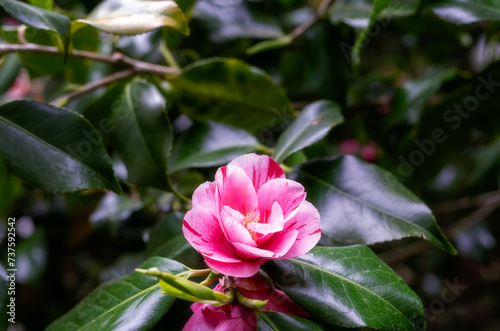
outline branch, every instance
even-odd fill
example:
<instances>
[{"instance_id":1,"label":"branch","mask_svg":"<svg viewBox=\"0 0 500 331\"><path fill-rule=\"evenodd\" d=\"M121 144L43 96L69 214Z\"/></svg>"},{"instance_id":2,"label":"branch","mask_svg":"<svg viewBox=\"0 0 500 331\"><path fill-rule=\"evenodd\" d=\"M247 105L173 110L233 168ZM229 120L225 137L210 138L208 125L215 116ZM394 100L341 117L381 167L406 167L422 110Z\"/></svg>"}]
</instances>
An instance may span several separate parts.
<instances>
[{"instance_id":1,"label":"branch","mask_svg":"<svg viewBox=\"0 0 500 331\"><path fill-rule=\"evenodd\" d=\"M79 50L72 50L69 54L71 57L84 59L88 59L117 66L124 66L132 68L137 73L148 73L158 75L174 76L180 74L180 69L166 66L158 65L136 60L119 53L115 53L110 56L97 53ZM27 53L46 54L58 56L64 56L64 53L56 47L39 45L28 43L26 44L0 44L0 55L7 53L17 52L18 53Z\"/></svg>"},{"instance_id":2,"label":"branch","mask_svg":"<svg viewBox=\"0 0 500 331\"><path fill-rule=\"evenodd\" d=\"M121 71L105 77L101 79L85 85L52 101L51 104L57 106L64 106L67 102L80 96L90 92L100 87L108 85L113 83L121 79L124 79L133 76L138 72L134 69L127 69L122 71Z\"/></svg>"},{"instance_id":3,"label":"branch","mask_svg":"<svg viewBox=\"0 0 500 331\"><path fill-rule=\"evenodd\" d=\"M326 12L329 7L332 3L333 0L323 0L319 6L313 18L303 23L295 28L291 34L292 38L292 39L296 39L304 33L315 23L321 19Z\"/></svg>"},{"instance_id":4,"label":"branch","mask_svg":"<svg viewBox=\"0 0 500 331\"><path fill-rule=\"evenodd\" d=\"M436 213L447 213L470 208L483 205L494 204L500 203L500 191L493 191L474 196L462 198L450 201L442 202L433 206L432 210Z\"/></svg>"},{"instance_id":5,"label":"branch","mask_svg":"<svg viewBox=\"0 0 500 331\"><path fill-rule=\"evenodd\" d=\"M453 236L459 232L464 230L482 221L500 207L500 202L497 198L497 201L489 201L458 221L457 224L448 227L442 230L448 236ZM431 244L425 241L418 241L377 255L385 262L391 264L398 262L418 253L426 250L432 246ZM487 193L477 197L487 196Z\"/></svg>"}]
</instances>

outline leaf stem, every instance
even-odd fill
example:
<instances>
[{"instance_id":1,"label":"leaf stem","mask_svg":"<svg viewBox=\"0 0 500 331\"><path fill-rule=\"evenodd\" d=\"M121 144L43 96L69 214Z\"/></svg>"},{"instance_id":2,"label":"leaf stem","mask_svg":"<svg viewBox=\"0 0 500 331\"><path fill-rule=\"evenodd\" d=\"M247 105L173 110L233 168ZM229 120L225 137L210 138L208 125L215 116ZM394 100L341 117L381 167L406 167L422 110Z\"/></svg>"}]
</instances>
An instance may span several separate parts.
<instances>
[{"instance_id":1,"label":"leaf stem","mask_svg":"<svg viewBox=\"0 0 500 331\"><path fill-rule=\"evenodd\" d=\"M288 174L292 172L293 170L293 168L287 166L283 163L280 164L280 165L284 172Z\"/></svg>"},{"instance_id":2,"label":"leaf stem","mask_svg":"<svg viewBox=\"0 0 500 331\"><path fill-rule=\"evenodd\" d=\"M180 273L175 276L182 277L187 275L187 279L189 279L191 277L200 277L209 276L212 271L210 268L206 268L208 269L191 269Z\"/></svg>"},{"instance_id":3,"label":"leaf stem","mask_svg":"<svg viewBox=\"0 0 500 331\"><path fill-rule=\"evenodd\" d=\"M274 153L274 149L268 147L262 144L259 144L255 146L257 151L268 155L272 155Z\"/></svg>"},{"instance_id":4,"label":"leaf stem","mask_svg":"<svg viewBox=\"0 0 500 331\"><path fill-rule=\"evenodd\" d=\"M210 273L205 280L200 283L200 285L204 285L205 286L209 285L219 279L223 275L211 271Z\"/></svg>"},{"instance_id":5,"label":"leaf stem","mask_svg":"<svg viewBox=\"0 0 500 331\"><path fill-rule=\"evenodd\" d=\"M179 64L177 62L173 56L170 50L167 46L165 42L166 41L162 41L160 45L160 50L164 57L167 62L171 67L180 68Z\"/></svg>"},{"instance_id":6,"label":"leaf stem","mask_svg":"<svg viewBox=\"0 0 500 331\"><path fill-rule=\"evenodd\" d=\"M213 271L209 268L205 269L192 269L189 271L191 277L202 277L210 275L210 273Z\"/></svg>"},{"instance_id":7,"label":"leaf stem","mask_svg":"<svg viewBox=\"0 0 500 331\"><path fill-rule=\"evenodd\" d=\"M136 73L149 73L154 75L173 76L180 74L180 69L178 68L154 64L133 59L121 53L115 53L111 55L106 55L93 52L78 50L74 50L68 55L75 58L87 59L116 66L124 66L135 70ZM56 47L40 45L29 43L24 44L0 44L0 55L13 52L20 53L26 53L45 54L57 56L64 56L64 52L61 51Z\"/></svg>"}]
</instances>

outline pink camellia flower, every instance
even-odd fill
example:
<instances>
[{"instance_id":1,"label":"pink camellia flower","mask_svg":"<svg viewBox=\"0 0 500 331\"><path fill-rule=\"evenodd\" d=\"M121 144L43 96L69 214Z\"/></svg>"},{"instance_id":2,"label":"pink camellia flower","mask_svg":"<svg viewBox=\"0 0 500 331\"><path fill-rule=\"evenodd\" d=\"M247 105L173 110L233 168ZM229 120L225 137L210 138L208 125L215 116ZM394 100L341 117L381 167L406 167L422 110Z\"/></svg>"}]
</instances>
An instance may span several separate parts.
<instances>
[{"instance_id":1,"label":"pink camellia flower","mask_svg":"<svg viewBox=\"0 0 500 331\"><path fill-rule=\"evenodd\" d=\"M320 216L316 208L306 200L306 194L302 185L294 181L286 179L280 166L271 157L248 154L239 157L217 171L214 182L207 182L199 186L193 195L192 210L186 213L183 224L184 235L192 246L203 255L207 264L216 272L236 277L250 277L258 272L262 264L271 259L293 258L304 254L314 247L320 239Z\"/></svg>"},{"instance_id":2,"label":"pink camellia flower","mask_svg":"<svg viewBox=\"0 0 500 331\"><path fill-rule=\"evenodd\" d=\"M239 331L248 331L257 329L257 316L255 311L240 304L235 300L232 304L221 306L215 306L208 304L195 303L190 306L194 313L183 329L183 331L194 331L217 330L224 331L228 330ZM245 297L264 301L268 300L267 304L261 309L265 311L272 311L281 312L298 316L304 318L309 318L309 314L303 310L289 299L288 296L281 291L272 287L260 276L257 275L250 278L238 278L234 279L234 285ZM213 289L220 292L224 291L223 287L220 283Z\"/></svg>"}]
</instances>

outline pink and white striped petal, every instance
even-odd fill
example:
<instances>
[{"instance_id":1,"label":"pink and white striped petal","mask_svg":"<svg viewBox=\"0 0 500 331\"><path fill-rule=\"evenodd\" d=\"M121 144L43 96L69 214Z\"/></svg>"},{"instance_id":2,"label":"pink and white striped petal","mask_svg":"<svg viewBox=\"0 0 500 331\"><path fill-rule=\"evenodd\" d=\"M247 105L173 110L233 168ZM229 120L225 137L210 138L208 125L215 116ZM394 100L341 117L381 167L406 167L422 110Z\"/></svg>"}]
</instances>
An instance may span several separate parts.
<instances>
[{"instance_id":1,"label":"pink and white striped petal","mask_svg":"<svg viewBox=\"0 0 500 331\"><path fill-rule=\"evenodd\" d=\"M256 192L258 192L261 186L265 183L272 179L279 178L285 178L284 172L280 166L273 159L268 156L263 155L259 155L251 153L238 157L228 164L229 165L237 166L244 170L244 171L251 180L255 188Z\"/></svg>"}]
</instances>

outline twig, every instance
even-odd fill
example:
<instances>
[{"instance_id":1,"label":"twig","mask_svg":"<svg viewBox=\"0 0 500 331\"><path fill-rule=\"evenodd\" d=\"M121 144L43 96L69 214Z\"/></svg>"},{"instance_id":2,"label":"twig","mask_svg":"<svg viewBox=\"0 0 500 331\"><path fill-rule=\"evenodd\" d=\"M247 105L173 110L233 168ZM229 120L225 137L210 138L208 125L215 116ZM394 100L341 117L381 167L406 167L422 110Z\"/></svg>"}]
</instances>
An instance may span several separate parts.
<instances>
[{"instance_id":1,"label":"twig","mask_svg":"<svg viewBox=\"0 0 500 331\"><path fill-rule=\"evenodd\" d=\"M446 213L453 212L458 210L471 208L477 206L489 204L495 204L500 203L500 191L494 191L485 193L475 196L462 198L450 201L443 202L435 205L432 209L435 213Z\"/></svg>"},{"instance_id":2,"label":"twig","mask_svg":"<svg viewBox=\"0 0 500 331\"><path fill-rule=\"evenodd\" d=\"M291 34L293 40L294 39L295 39L302 35L308 29L315 23L322 18L331 4L333 0L323 0L316 11L314 17L296 27Z\"/></svg>"},{"instance_id":3,"label":"twig","mask_svg":"<svg viewBox=\"0 0 500 331\"><path fill-rule=\"evenodd\" d=\"M477 209L473 212L469 214L465 217L461 219L458 223L451 227L444 229L444 231L447 235L452 236L463 230L472 226L478 223L483 220L492 213L498 208L500 207L500 201L495 202L497 203L486 204Z\"/></svg>"},{"instance_id":4,"label":"twig","mask_svg":"<svg viewBox=\"0 0 500 331\"><path fill-rule=\"evenodd\" d=\"M416 241L404 246L396 248L392 250L378 254L379 258L388 264L393 264L400 261L405 259L412 255L419 253L428 249L433 246L431 244L425 241Z\"/></svg>"},{"instance_id":5,"label":"twig","mask_svg":"<svg viewBox=\"0 0 500 331\"><path fill-rule=\"evenodd\" d=\"M127 69L122 71L121 71L105 77L101 79L85 85L56 99L50 103L57 106L64 106L68 102L80 96L90 92L96 89L113 83L119 80L127 78L133 76L138 72L134 69Z\"/></svg>"},{"instance_id":6,"label":"twig","mask_svg":"<svg viewBox=\"0 0 500 331\"><path fill-rule=\"evenodd\" d=\"M466 216L457 223L442 230L447 236L452 236L463 230L472 226L480 222L500 207L500 200L498 200L494 203L490 201ZM395 263L405 259L412 255L422 252L431 247L432 247L427 241L418 241L405 246L396 248L396 249L379 254L379 257L384 261L389 264ZM493 194L482 194L483 198Z\"/></svg>"},{"instance_id":7,"label":"twig","mask_svg":"<svg viewBox=\"0 0 500 331\"><path fill-rule=\"evenodd\" d=\"M148 73L158 75L174 76L180 74L180 69L172 67L164 66L136 60L126 56L120 53L116 53L110 56L81 50L72 50L69 55L70 56L76 58L88 59L117 66L128 66L135 70L136 73ZM29 43L27 44L0 44L0 55L2 54L15 52L20 53L27 53L46 54L58 56L64 56L64 53L56 47L39 45Z\"/></svg>"}]
</instances>

